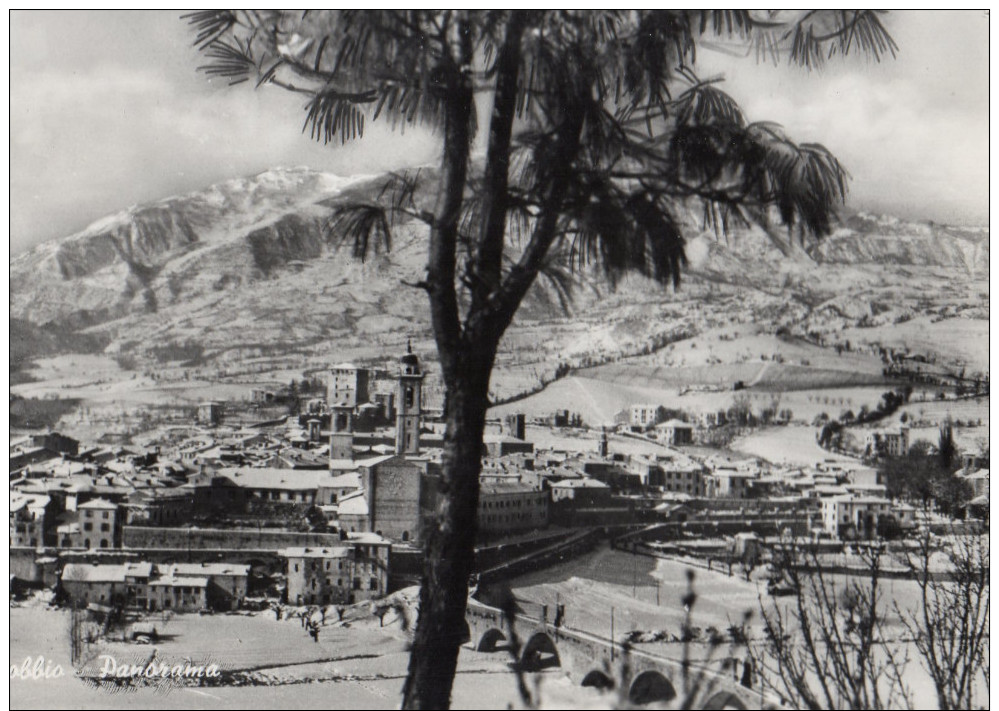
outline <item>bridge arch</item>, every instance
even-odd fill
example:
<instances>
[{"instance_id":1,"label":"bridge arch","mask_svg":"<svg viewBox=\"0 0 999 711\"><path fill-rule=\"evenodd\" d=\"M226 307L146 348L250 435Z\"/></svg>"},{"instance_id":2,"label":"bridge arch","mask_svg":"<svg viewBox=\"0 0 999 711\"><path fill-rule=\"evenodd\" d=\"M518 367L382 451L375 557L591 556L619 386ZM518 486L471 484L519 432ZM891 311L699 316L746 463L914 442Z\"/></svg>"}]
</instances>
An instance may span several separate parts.
<instances>
[{"instance_id":1,"label":"bridge arch","mask_svg":"<svg viewBox=\"0 0 999 711\"><path fill-rule=\"evenodd\" d=\"M581 682L581 686L586 687L592 687L601 690L612 690L615 686L614 680L607 674L603 670L595 669L587 673Z\"/></svg>"},{"instance_id":2,"label":"bridge arch","mask_svg":"<svg viewBox=\"0 0 999 711\"><path fill-rule=\"evenodd\" d=\"M538 671L551 667L561 666L558 650L553 640L543 632L539 632L531 636L524 648L520 660L521 668L527 671Z\"/></svg>"},{"instance_id":3,"label":"bridge arch","mask_svg":"<svg viewBox=\"0 0 999 711\"><path fill-rule=\"evenodd\" d=\"M677 697L676 690L669 679L660 672L653 670L648 670L640 674L633 680L629 692L629 701L636 705L645 705L655 702L670 701Z\"/></svg>"},{"instance_id":4,"label":"bridge arch","mask_svg":"<svg viewBox=\"0 0 999 711\"><path fill-rule=\"evenodd\" d=\"M500 630L496 628L489 628L482 634L476 647L476 650L482 652L493 652L497 650L498 642L505 642L507 639L504 633Z\"/></svg>"},{"instance_id":5,"label":"bridge arch","mask_svg":"<svg viewBox=\"0 0 999 711\"><path fill-rule=\"evenodd\" d=\"M723 691L717 693L706 702L702 708L706 711L722 711L726 709L731 709L739 711L744 711L748 708L739 697L732 693Z\"/></svg>"}]
</instances>

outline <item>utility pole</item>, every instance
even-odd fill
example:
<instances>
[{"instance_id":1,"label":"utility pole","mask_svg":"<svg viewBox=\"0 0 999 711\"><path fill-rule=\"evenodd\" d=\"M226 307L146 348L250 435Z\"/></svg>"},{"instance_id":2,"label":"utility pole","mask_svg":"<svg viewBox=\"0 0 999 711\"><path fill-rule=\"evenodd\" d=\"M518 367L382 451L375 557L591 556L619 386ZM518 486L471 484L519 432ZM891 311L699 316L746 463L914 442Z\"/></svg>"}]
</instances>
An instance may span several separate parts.
<instances>
[{"instance_id":1,"label":"utility pole","mask_svg":"<svg viewBox=\"0 0 999 711\"><path fill-rule=\"evenodd\" d=\"M611 607L611 635L610 633L611 641L611 661L613 662L615 659L615 648L614 621L614 607Z\"/></svg>"},{"instance_id":2,"label":"utility pole","mask_svg":"<svg viewBox=\"0 0 999 711\"><path fill-rule=\"evenodd\" d=\"M656 580L656 601L657 607L660 606L660 581L657 577Z\"/></svg>"}]
</instances>

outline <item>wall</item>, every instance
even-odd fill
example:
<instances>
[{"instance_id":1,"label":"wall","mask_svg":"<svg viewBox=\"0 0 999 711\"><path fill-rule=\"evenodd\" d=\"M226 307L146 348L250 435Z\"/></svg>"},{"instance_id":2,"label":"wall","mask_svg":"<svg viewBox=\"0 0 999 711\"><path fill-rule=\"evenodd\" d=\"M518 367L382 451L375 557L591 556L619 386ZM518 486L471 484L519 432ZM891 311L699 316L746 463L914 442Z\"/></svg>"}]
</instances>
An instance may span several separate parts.
<instances>
[{"instance_id":1,"label":"wall","mask_svg":"<svg viewBox=\"0 0 999 711\"><path fill-rule=\"evenodd\" d=\"M35 582L40 580L40 572L35 562L39 556L39 552L33 547L26 547L24 548L11 548L9 552L9 574L14 576L23 581Z\"/></svg>"},{"instance_id":2,"label":"wall","mask_svg":"<svg viewBox=\"0 0 999 711\"><path fill-rule=\"evenodd\" d=\"M371 516L370 529L388 538L400 541L414 541L419 539L425 512L436 509L437 478L424 471L424 464L413 462L397 457L376 465L368 478L369 503Z\"/></svg>"},{"instance_id":3,"label":"wall","mask_svg":"<svg viewBox=\"0 0 999 711\"><path fill-rule=\"evenodd\" d=\"M123 526L123 546L127 548L177 549L269 550L290 547L317 547L342 545L338 534L284 531L263 529L214 529Z\"/></svg>"}]
</instances>

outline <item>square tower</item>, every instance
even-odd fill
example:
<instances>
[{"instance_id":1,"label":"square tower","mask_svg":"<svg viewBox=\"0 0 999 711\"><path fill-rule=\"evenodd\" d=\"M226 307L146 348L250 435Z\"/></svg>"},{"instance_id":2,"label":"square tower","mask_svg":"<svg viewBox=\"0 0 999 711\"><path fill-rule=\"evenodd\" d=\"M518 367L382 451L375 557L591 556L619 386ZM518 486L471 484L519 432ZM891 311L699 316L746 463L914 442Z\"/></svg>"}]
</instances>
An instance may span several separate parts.
<instances>
[{"instance_id":1,"label":"square tower","mask_svg":"<svg viewBox=\"0 0 999 711\"><path fill-rule=\"evenodd\" d=\"M342 403L354 408L369 401L368 387L369 383L369 371L349 363L342 363L331 368L327 401L330 407Z\"/></svg>"}]
</instances>

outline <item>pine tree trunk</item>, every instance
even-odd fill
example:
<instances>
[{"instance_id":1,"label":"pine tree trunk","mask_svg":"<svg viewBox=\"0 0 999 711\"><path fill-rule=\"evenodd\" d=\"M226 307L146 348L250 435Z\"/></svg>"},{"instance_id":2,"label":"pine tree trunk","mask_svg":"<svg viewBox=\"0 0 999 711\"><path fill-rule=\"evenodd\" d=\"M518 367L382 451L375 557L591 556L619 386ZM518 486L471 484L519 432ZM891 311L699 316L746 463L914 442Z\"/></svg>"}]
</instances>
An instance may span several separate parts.
<instances>
[{"instance_id":1,"label":"pine tree trunk","mask_svg":"<svg viewBox=\"0 0 999 711\"><path fill-rule=\"evenodd\" d=\"M488 399L488 384L495 352L493 347L481 347L462 354L460 373L448 387L447 427L443 453L442 495L435 522L426 531L426 555L420 597L419 617L410 658L409 673L403 692L403 709L443 709L449 706L459 649L467 634L465 618L469 577L473 573L483 436Z\"/></svg>"}]
</instances>

